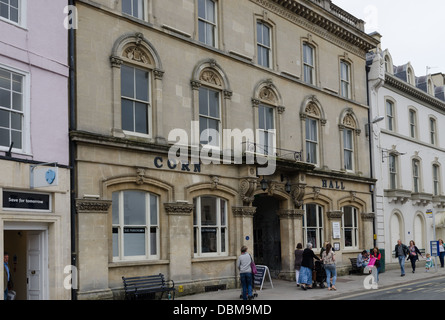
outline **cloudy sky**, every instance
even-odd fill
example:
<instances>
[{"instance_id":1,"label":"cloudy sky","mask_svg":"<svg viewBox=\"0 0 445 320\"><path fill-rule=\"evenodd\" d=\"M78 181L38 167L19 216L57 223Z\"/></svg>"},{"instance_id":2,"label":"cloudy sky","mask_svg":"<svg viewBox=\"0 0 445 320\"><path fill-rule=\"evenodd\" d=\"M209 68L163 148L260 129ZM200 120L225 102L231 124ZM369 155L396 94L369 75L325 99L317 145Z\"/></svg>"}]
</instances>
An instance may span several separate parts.
<instances>
[{"instance_id":1,"label":"cloudy sky","mask_svg":"<svg viewBox=\"0 0 445 320\"><path fill-rule=\"evenodd\" d=\"M382 36L382 50L388 49L392 56L394 65L400 65L410 62L413 66L416 76L425 75L427 66L431 68L428 73L445 73L445 30L443 22L445 17L445 1L440 0L332 0L333 3L360 19L366 21L365 30L368 34L377 30Z\"/></svg>"}]
</instances>

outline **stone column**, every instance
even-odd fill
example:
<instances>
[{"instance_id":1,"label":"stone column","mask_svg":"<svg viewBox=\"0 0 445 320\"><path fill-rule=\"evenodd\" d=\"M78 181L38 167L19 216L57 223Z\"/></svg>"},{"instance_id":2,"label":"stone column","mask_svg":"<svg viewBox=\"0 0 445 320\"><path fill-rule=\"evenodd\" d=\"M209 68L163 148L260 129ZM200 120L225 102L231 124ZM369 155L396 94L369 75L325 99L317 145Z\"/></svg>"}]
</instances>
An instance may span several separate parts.
<instances>
[{"instance_id":1,"label":"stone column","mask_svg":"<svg viewBox=\"0 0 445 320\"><path fill-rule=\"evenodd\" d=\"M240 253L241 246L246 245L248 249L252 256L254 256L253 228L253 217L256 211L256 207L246 206L239 207L232 207L232 211L235 218L235 229L237 233L235 239L235 256L239 255Z\"/></svg>"},{"instance_id":2,"label":"stone column","mask_svg":"<svg viewBox=\"0 0 445 320\"><path fill-rule=\"evenodd\" d=\"M294 264L295 258L294 253L298 242L303 242L301 230L302 230L302 219L304 211L300 209L281 209L277 211L280 221L281 247L281 261L282 265L279 277L290 280L295 278Z\"/></svg>"},{"instance_id":3,"label":"stone column","mask_svg":"<svg viewBox=\"0 0 445 320\"><path fill-rule=\"evenodd\" d=\"M77 250L78 286L78 300L101 300L114 298L109 286L108 281L109 245L109 240L108 236L110 232L108 221L108 211L113 201L105 200L76 199L77 223Z\"/></svg>"},{"instance_id":4,"label":"stone column","mask_svg":"<svg viewBox=\"0 0 445 320\"><path fill-rule=\"evenodd\" d=\"M375 215L374 213L361 213L362 227L362 233L360 239L360 243L364 244L362 249L364 249L368 250L374 247L374 240L373 238L374 234L374 230L373 226Z\"/></svg>"},{"instance_id":5,"label":"stone column","mask_svg":"<svg viewBox=\"0 0 445 320\"><path fill-rule=\"evenodd\" d=\"M168 241L169 245L169 261L170 271L169 278L174 279L179 282L186 281L191 281L192 265L191 261L193 253L193 221L191 216L193 211L194 206L193 204L179 203L164 203L164 207L168 217L168 227L169 237Z\"/></svg>"},{"instance_id":6,"label":"stone column","mask_svg":"<svg viewBox=\"0 0 445 320\"><path fill-rule=\"evenodd\" d=\"M333 236L333 224L334 222L339 223L340 229L342 225L342 218L343 212L340 210L335 210L337 211L333 211L327 212L328 221L328 225L325 226L327 231L327 233L325 241L329 241L334 248L334 242L339 242L341 247L341 245L343 241L342 237L342 233L340 233L340 238L334 239ZM341 253L340 255L337 255L338 262L340 262L341 257Z\"/></svg>"}]
</instances>

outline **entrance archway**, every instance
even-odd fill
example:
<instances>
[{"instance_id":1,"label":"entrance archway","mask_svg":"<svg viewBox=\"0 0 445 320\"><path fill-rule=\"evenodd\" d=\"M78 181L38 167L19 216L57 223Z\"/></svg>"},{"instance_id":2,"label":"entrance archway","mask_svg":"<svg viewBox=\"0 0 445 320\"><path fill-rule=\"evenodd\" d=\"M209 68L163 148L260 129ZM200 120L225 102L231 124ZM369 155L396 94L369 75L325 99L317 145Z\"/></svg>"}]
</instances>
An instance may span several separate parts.
<instances>
[{"instance_id":1,"label":"entrance archway","mask_svg":"<svg viewBox=\"0 0 445 320\"><path fill-rule=\"evenodd\" d=\"M279 200L273 197L265 195L256 195L252 206L256 207L256 212L253 219L254 243L254 255L255 263L259 265L264 265L268 267L272 275L278 275L282 268L281 259L281 245L280 222L277 213L279 206Z\"/></svg>"}]
</instances>

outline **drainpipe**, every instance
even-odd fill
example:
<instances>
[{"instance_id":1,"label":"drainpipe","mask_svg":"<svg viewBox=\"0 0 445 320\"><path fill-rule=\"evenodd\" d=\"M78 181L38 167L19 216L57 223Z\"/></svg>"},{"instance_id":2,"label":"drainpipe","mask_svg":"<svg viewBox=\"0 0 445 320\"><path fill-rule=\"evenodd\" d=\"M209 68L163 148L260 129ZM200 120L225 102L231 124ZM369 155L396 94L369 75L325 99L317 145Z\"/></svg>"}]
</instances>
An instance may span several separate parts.
<instances>
[{"instance_id":1,"label":"drainpipe","mask_svg":"<svg viewBox=\"0 0 445 320\"><path fill-rule=\"evenodd\" d=\"M77 300L77 283L73 283L78 281L77 264L76 241L76 208L75 204L76 194L75 171L75 145L70 136L69 143L70 188L71 198L71 223L70 221L71 229L71 265L75 267L72 271L72 275L73 285L71 289L71 300ZM76 130L75 105L75 29L69 26L68 31L68 40L69 62L69 132ZM75 6L75 0L68 0L69 6Z\"/></svg>"},{"instance_id":2,"label":"drainpipe","mask_svg":"<svg viewBox=\"0 0 445 320\"><path fill-rule=\"evenodd\" d=\"M369 149L370 169L370 178L374 180L373 160L372 132L371 111L370 99L369 88L369 73L371 68L367 63L366 68L366 83L367 93L368 115L368 132L369 130L368 137ZM373 221L373 242L374 248L376 245L376 219L375 214L376 216L375 205L375 183L370 191L371 193L371 209L374 214Z\"/></svg>"}]
</instances>

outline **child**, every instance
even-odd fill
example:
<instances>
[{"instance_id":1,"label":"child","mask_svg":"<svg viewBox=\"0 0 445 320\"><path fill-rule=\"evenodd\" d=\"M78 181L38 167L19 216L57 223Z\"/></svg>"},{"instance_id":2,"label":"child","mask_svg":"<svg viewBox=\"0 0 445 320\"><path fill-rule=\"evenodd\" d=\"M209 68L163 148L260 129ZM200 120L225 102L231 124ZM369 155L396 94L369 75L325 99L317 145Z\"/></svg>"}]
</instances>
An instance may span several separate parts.
<instances>
[{"instance_id":1,"label":"child","mask_svg":"<svg viewBox=\"0 0 445 320\"><path fill-rule=\"evenodd\" d=\"M426 265L425 263L426 272L429 272L429 269L433 267L433 261L429 253L427 253L426 256Z\"/></svg>"}]
</instances>

